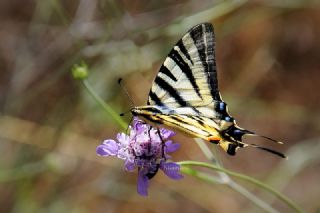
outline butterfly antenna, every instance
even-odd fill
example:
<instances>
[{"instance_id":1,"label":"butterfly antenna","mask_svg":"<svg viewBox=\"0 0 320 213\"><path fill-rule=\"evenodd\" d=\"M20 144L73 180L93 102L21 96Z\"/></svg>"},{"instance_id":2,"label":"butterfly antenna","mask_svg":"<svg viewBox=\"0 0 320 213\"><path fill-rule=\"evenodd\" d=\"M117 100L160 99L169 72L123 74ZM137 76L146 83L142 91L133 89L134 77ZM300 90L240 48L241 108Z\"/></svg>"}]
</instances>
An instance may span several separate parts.
<instances>
[{"instance_id":1,"label":"butterfly antenna","mask_svg":"<svg viewBox=\"0 0 320 213\"><path fill-rule=\"evenodd\" d=\"M124 85L122 83L122 78L119 78L118 81L118 83L128 98L130 102L130 103L132 106L133 108L135 106L133 100L130 95L128 91Z\"/></svg>"}]
</instances>

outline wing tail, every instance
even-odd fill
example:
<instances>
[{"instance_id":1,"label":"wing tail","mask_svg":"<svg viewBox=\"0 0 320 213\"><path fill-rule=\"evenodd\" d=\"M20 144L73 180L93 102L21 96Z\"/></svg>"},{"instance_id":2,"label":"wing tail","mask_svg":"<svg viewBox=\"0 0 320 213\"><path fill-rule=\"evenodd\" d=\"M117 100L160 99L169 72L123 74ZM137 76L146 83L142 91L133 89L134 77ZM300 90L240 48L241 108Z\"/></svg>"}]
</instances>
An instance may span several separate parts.
<instances>
[{"instance_id":1,"label":"wing tail","mask_svg":"<svg viewBox=\"0 0 320 213\"><path fill-rule=\"evenodd\" d=\"M250 133L246 133L245 135L259 137L264 138L272 142L279 144L283 144L283 142L279 141L269 137L257 134L250 131Z\"/></svg>"},{"instance_id":2,"label":"wing tail","mask_svg":"<svg viewBox=\"0 0 320 213\"><path fill-rule=\"evenodd\" d=\"M254 144L249 144L241 142L238 142L244 145L243 147L252 147L257 148L264 151L268 152L283 158L287 159L288 157L282 153L278 151L265 147Z\"/></svg>"},{"instance_id":3,"label":"wing tail","mask_svg":"<svg viewBox=\"0 0 320 213\"><path fill-rule=\"evenodd\" d=\"M251 147L259 149L263 151L265 151L275 155L279 157L287 159L287 156L280 152L266 147L260 146L256 144L252 144L246 143L239 141L230 141L221 140L218 144L224 151L230 155L235 155L238 148Z\"/></svg>"},{"instance_id":4,"label":"wing tail","mask_svg":"<svg viewBox=\"0 0 320 213\"><path fill-rule=\"evenodd\" d=\"M227 134L231 136L238 141L241 141L243 136L251 136L264 138L272 142L279 144L283 144L283 142L279 141L269 137L257 134L249 130L243 129L236 125L232 126L226 131Z\"/></svg>"}]
</instances>

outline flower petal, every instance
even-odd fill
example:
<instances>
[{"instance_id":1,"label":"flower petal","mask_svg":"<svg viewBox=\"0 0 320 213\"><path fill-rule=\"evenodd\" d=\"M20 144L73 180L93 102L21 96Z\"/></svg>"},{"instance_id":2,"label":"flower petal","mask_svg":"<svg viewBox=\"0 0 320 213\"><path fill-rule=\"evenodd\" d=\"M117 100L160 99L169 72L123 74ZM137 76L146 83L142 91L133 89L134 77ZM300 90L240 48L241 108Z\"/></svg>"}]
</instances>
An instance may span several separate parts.
<instances>
[{"instance_id":1,"label":"flower petal","mask_svg":"<svg viewBox=\"0 0 320 213\"><path fill-rule=\"evenodd\" d=\"M125 169L128 171L132 171L136 168L135 167L134 161L128 160L126 160L124 166L125 164Z\"/></svg>"},{"instance_id":2,"label":"flower petal","mask_svg":"<svg viewBox=\"0 0 320 213\"><path fill-rule=\"evenodd\" d=\"M165 142L165 149L166 153L169 153L174 152L180 148L180 144L176 143L174 143L170 140L169 140Z\"/></svg>"},{"instance_id":3,"label":"flower petal","mask_svg":"<svg viewBox=\"0 0 320 213\"><path fill-rule=\"evenodd\" d=\"M183 177L180 172L180 166L178 164L171 162L167 163L165 162L161 162L160 167L161 171L162 169L164 173L170 178L176 180L182 179Z\"/></svg>"},{"instance_id":4,"label":"flower petal","mask_svg":"<svg viewBox=\"0 0 320 213\"><path fill-rule=\"evenodd\" d=\"M134 117L133 122L133 129L131 130L135 133L136 132L139 136L139 134L143 134L141 133L145 130L146 126L145 122L141 120L137 117Z\"/></svg>"},{"instance_id":5,"label":"flower petal","mask_svg":"<svg viewBox=\"0 0 320 213\"><path fill-rule=\"evenodd\" d=\"M120 149L118 152L117 156L119 159L126 160L131 158L132 157L130 153L129 153L127 149Z\"/></svg>"},{"instance_id":6,"label":"flower petal","mask_svg":"<svg viewBox=\"0 0 320 213\"><path fill-rule=\"evenodd\" d=\"M161 135L163 140L166 140L171 137L175 135L176 135L176 133L170 130L163 128L161 128L160 131Z\"/></svg>"},{"instance_id":7,"label":"flower petal","mask_svg":"<svg viewBox=\"0 0 320 213\"><path fill-rule=\"evenodd\" d=\"M101 156L113 156L117 155L119 148L118 143L116 141L109 139L102 142L104 143L96 147L96 153Z\"/></svg>"},{"instance_id":8,"label":"flower petal","mask_svg":"<svg viewBox=\"0 0 320 213\"><path fill-rule=\"evenodd\" d=\"M123 146L127 146L129 143L129 138L126 134L122 133L118 133L117 135L117 139L121 144Z\"/></svg>"},{"instance_id":9,"label":"flower petal","mask_svg":"<svg viewBox=\"0 0 320 213\"><path fill-rule=\"evenodd\" d=\"M138 178L137 187L137 191L140 195L145 196L149 195L148 194L148 187L149 181L147 177L144 173L142 169L141 171L138 172Z\"/></svg>"}]
</instances>

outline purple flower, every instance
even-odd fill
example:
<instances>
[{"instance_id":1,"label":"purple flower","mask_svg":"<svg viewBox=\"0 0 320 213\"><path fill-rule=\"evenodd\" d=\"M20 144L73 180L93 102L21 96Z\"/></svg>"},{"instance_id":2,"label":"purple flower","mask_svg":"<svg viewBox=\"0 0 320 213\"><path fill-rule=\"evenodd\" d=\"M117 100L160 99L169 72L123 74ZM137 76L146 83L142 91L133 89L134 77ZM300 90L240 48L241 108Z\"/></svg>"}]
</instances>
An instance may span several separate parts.
<instances>
[{"instance_id":1,"label":"purple flower","mask_svg":"<svg viewBox=\"0 0 320 213\"><path fill-rule=\"evenodd\" d=\"M98 146L96 151L99 156L115 156L125 161L125 169L128 171L132 171L136 168L138 168L138 173L137 190L140 195L147 196L148 192L147 191L149 183L149 180L155 176L159 169L163 171L169 178L176 180L180 179L183 177L180 173L180 166L173 162L166 162L170 157L169 153L176 151L181 146L178 144L174 144L169 138L175 135L175 132L162 128L156 129L135 117L133 121L133 125L129 127L129 135L122 133L117 133L117 142L110 139L105 140L102 144Z\"/></svg>"}]
</instances>

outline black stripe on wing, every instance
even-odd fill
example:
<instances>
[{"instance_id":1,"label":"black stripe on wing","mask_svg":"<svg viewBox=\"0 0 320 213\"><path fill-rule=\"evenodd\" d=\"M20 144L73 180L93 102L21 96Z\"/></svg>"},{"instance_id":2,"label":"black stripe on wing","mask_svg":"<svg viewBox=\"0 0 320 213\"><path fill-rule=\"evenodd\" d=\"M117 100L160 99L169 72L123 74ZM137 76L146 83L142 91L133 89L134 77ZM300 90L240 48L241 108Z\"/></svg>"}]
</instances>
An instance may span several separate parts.
<instances>
[{"instance_id":1,"label":"black stripe on wing","mask_svg":"<svg viewBox=\"0 0 320 213\"><path fill-rule=\"evenodd\" d=\"M159 73L163 73L164 74L174 81L176 82L178 80L176 78L172 73L166 66L162 65L159 71Z\"/></svg>"},{"instance_id":2,"label":"black stripe on wing","mask_svg":"<svg viewBox=\"0 0 320 213\"><path fill-rule=\"evenodd\" d=\"M149 93L149 98L147 102L147 105L150 105L150 101L153 101L156 105L160 106L164 106L164 105L160 99L156 94L151 91Z\"/></svg>"},{"instance_id":3,"label":"black stripe on wing","mask_svg":"<svg viewBox=\"0 0 320 213\"><path fill-rule=\"evenodd\" d=\"M188 106L188 104L180 95L177 91L176 89L175 89L168 83L159 76L157 76L154 83L158 85L161 89L165 90L171 97L173 97L178 104L183 107L184 106Z\"/></svg>"},{"instance_id":4,"label":"black stripe on wing","mask_svg":"<svg viewBox=\"0 0 320 213\"><path fill-rule=\"evenodd\" d=\"M171 58L186 76L189 81L191 84L193 88L199 97L202 99L202 95L201 97L199 86L198 86L194 76L192 72L191 68L184 60L179 53L179 52L174 49L172 49L168 56L169 57Z\"/></svg>"},{"instance_id":5,"label":"black stripe on wing","mask_svg":"<svg viewBox=\"0 0 320 213\"><path fill-rule=\"evenodd\" d=\"M213 27L212 25L208 23L204 23L196 26L189 31L190 35L194 42L197 48L199 56L205 71L207 73L208 77L208 82L211 88L211 94L214 100L221 101L221 98L218 89L217 75L216 71L215 50L215 43Z\"/></svg>"},{"instance_id":6,"label":"black stripe on wing","mask_svg":"<svg viewBox=\"0 0 320 213\"><path fill-rule=\"evenodd\" d=\"M180 50L184 55L191 63L192 65L194 64L188 52L188 51L183 43L182 39L175 45L178 46Z\"/></svg>"}]
</instances>

